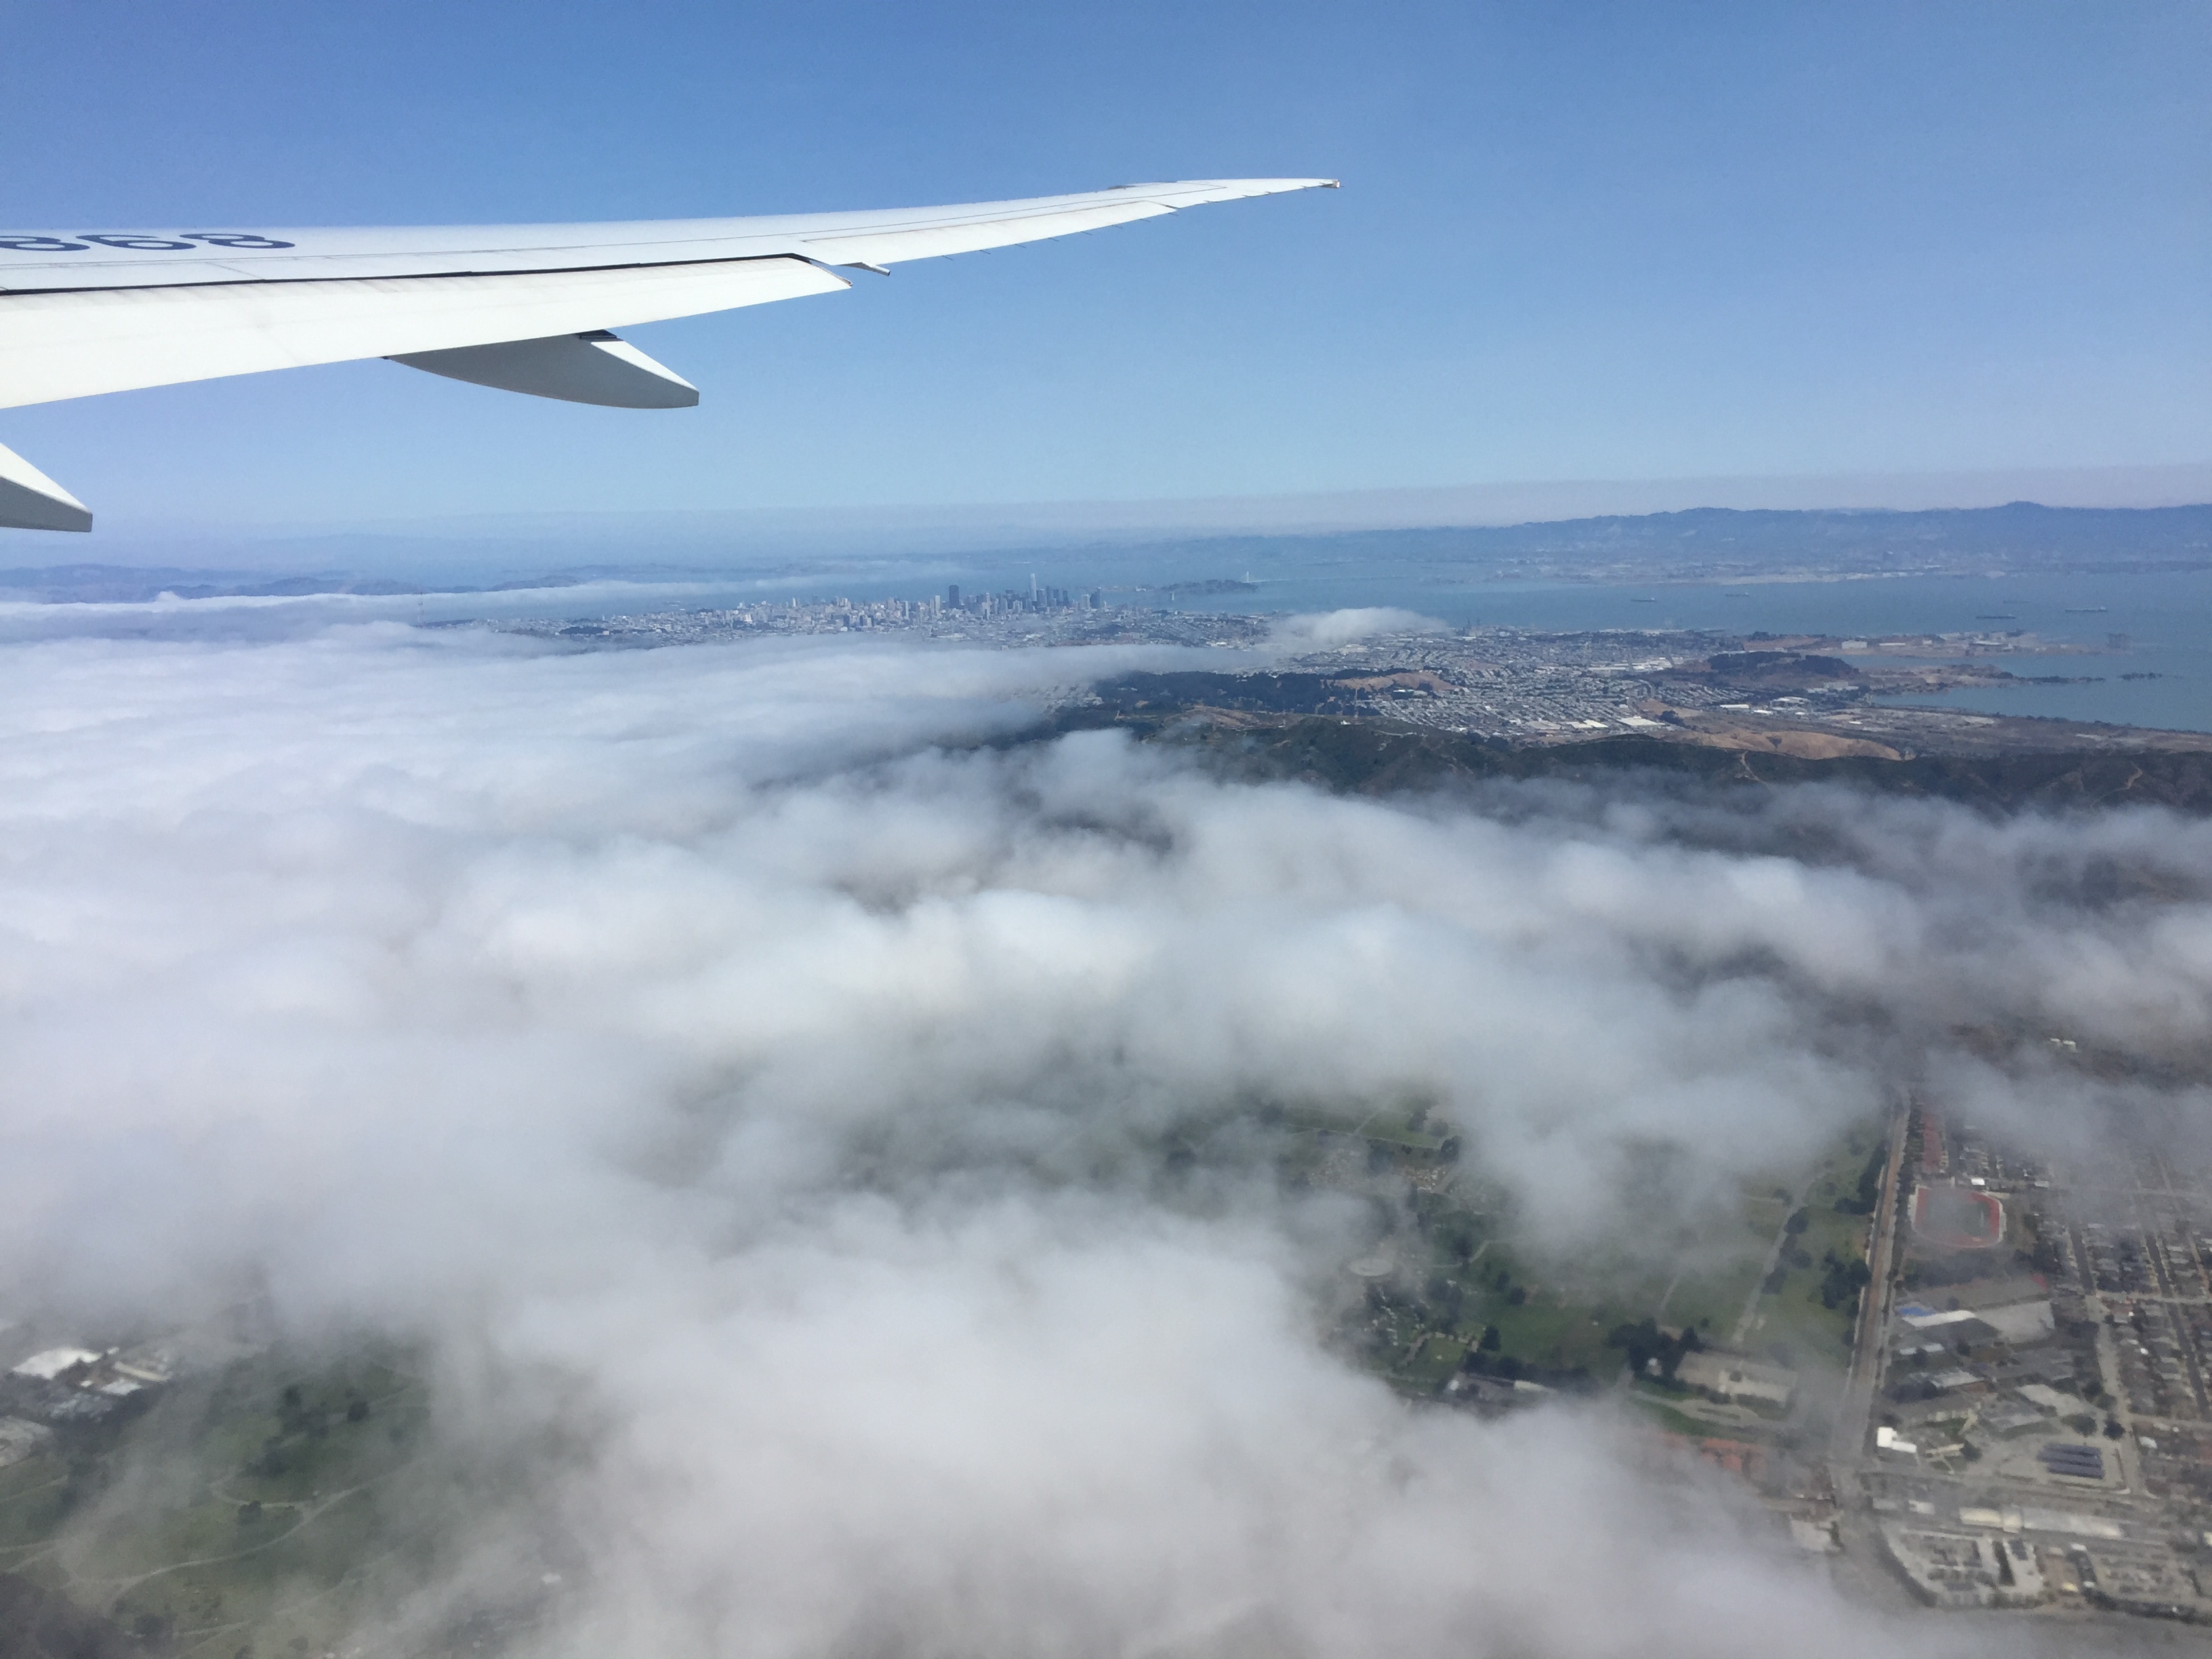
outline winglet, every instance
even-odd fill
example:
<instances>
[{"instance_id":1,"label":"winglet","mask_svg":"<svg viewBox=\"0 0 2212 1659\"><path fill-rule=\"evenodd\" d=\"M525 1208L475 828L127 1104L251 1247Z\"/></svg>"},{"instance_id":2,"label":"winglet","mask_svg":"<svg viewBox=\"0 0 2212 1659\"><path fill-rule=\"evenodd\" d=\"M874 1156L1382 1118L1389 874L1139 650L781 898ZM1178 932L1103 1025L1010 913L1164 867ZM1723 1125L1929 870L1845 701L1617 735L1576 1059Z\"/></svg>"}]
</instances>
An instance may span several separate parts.
<instances>
[{"instance_id":1,"label":"winglet","mask_svg":"<svg viewBox=\"0 0 2212 1659\"><path fill-rule=\"evenodd\" d=\"M0 447L0 527L89 532L94 515L70 494L5 447Z\"/></svg>"}]
</instances>

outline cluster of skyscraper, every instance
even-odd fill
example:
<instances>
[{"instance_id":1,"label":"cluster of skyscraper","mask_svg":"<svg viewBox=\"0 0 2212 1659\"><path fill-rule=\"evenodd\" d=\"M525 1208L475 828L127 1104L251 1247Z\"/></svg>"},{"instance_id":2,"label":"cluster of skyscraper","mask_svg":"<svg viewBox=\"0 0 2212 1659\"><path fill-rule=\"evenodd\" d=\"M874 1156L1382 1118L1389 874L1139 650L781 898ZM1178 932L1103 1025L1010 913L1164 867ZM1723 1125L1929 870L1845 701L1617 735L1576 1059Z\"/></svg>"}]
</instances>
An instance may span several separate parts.
<instances>
[{"instance_id":1,"label":"cluster of skyscraper","mask_svg":"<svg viewBox=\"0 0 2212 1659\"><path fill-rule=\"evenodd\" d=\"M1043 612L1074 609L1096 611L1105 608L1101 590L1092 590L1078 595L1066 589L1039 585L1032 575L1030 590L1025 594L1016 589L971 595L964 598L958 584L948 585L944 609L987 616L1023 611Z\"/></svg>"}]
</instances>

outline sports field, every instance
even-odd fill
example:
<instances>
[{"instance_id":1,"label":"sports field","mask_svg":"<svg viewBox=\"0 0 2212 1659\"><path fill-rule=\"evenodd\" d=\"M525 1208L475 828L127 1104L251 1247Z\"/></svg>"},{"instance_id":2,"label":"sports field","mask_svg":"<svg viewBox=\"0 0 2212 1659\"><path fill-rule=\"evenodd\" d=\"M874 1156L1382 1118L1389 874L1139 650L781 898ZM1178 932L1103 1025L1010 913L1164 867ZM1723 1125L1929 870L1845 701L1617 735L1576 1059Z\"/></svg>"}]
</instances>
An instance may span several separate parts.
<instances>
[{"instance_id":1,"label":"sports field","mask_svg":"<svg viewBox=\"0 0 2212 1659\"><path fill-rule=\"evenodd\" d=\"M1916 1188L1910 1217L1914 1237L1934 1247L1954 1250L1989 1249L2002 1242L2004 1232L2004 1212L2001 1200L1988 1193L1945 1183L1931 1182Z\"/></svg>"}]
</instances>

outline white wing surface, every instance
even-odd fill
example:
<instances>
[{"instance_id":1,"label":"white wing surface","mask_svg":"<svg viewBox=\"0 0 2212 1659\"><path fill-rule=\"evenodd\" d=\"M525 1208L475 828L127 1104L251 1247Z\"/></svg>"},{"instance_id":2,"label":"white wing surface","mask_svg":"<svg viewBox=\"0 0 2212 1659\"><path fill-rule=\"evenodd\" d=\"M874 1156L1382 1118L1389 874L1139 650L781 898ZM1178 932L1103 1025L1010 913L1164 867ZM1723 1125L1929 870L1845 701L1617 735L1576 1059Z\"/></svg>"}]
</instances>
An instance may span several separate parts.
<instances>
[{"instance_id":1,"label":"white wing surface","mask_svg":"<svg viewBox=\"0 0 2212 1659\"><path fill-rule=\"evenodd\" d=\"M846 289L848 270L882 270L903 261L1006 246L1164 215L1191 206L1334 184L1326 179L1243 179L1133 185L1083 194L942 207L748 218L557 225L394 228L106 230L0 233L0 408L290 367L380 356L483 385L575 401L642 409L696 404L697 389L610 332L615 328ZM88 529L87 510L27 463L0 448L0 526Z\"/></svg>"}]
</instances>

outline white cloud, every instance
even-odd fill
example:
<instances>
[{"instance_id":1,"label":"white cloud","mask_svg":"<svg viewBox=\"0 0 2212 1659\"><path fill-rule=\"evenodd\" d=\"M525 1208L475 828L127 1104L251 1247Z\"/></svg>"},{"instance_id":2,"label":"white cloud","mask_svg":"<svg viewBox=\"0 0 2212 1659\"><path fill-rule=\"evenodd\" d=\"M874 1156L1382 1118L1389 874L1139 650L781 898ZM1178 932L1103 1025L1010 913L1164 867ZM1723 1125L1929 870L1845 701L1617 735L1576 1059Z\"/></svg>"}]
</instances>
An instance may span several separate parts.
<instances>
[{"instance_id":1,"label":"white cloud","mask_svg":"<svg viewBox=\"0 0 2212 1659\"><path fill-rule=\"evenodd\" d=\"M1201 1190L1160 1195L1159 1131L1239 1100L1434 1097L1559 1248L1609 1242L1644 1148L1677 1147L1686 1203L1808 1158L1923 1054L1948 1059L1954 1021L2063 1018L2083 1037L2182 1048L2205 1034L2212 831L2156 814L2011 821L1817 792L1728 806L1547 788L1391 804L1216 781L1108 732L1001 749L1075 656L793 643L586 654L373 624L264 644L44 643L0 656L0 1035L9 1050L0 1249L15 1296L149 1318L258 1276L297 1328L397 1331L440 1352L455 1422L574 1413L592 1444L548 1495L595 1562L566 1638L576 1652L802 1654L883 1647L982 1652L1839 1652L1879 1639L1814 1580L1745 1545L1703 1487L1649 1486L1599 1423L1413 1416L1319 1346L1313 1291L1351 1243L1341 1210L1276 1195L1256 1164L1224 1157ZM2155 873L2168 890L2153 921L2083 884L2113 866ZM2076 1113L2084 1091L2054 1078L2018 1094L2015 1112Z\"/></svg>"},{"instance_id":2,"label":"white cloud","mask_svg":"<svg viewBox=\"0 0 2212 1659\"><path fill-rule=\"evenodd\" d=\"M1443 631L1444 624L1402 608L1364 607L1294 615L1282 619L1273 630L1273 643L1296 652L1308 652L1351 644L1380 635Z\"/></svg>"}]
</instances>

